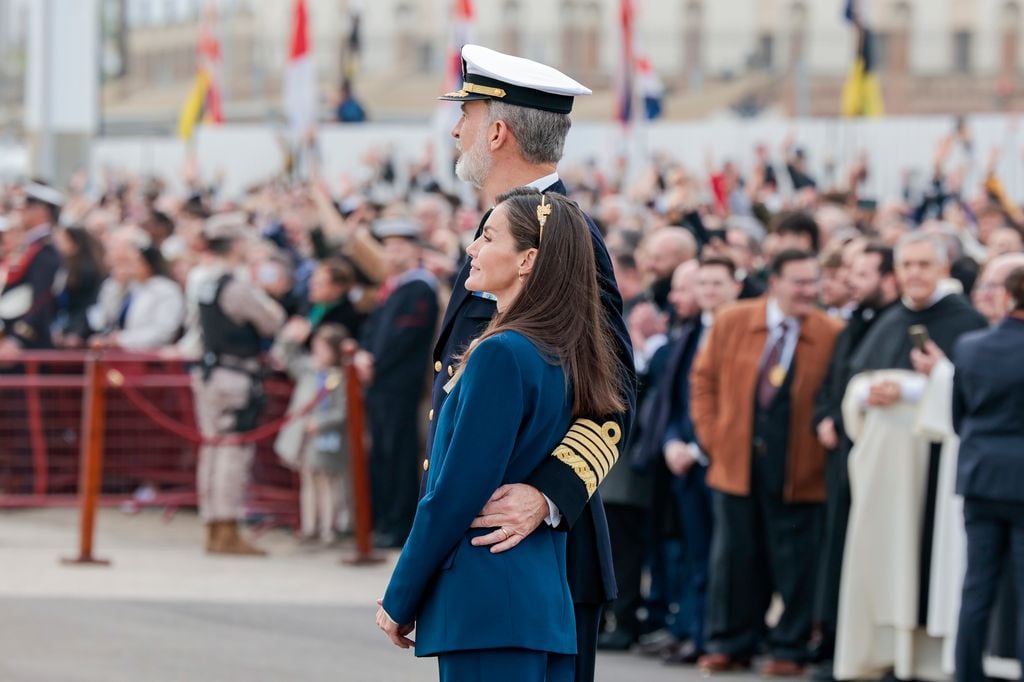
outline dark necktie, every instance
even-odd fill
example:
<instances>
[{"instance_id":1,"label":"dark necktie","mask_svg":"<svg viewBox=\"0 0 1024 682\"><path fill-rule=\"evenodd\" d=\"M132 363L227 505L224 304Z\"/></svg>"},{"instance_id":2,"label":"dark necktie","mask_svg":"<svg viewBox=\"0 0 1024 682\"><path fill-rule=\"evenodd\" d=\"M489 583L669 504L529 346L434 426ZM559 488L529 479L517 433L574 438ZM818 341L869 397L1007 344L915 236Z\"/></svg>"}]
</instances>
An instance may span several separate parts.
<instances>
[{"instance_id":1,"label":"dark necktie","mask_svg":"<svg viewBox=\"0 0 1024 682\"><path fill-rule=\"evenodd\" d=\"M780 333L768 349L766 353L760 370L757 387L757 396L758 404L761 409L766 409L770 406L785 378L786 371L781 365L782 354L786 343L789 327L788 321L784 320L778 326Z\"/></svg>"}]
</instances>

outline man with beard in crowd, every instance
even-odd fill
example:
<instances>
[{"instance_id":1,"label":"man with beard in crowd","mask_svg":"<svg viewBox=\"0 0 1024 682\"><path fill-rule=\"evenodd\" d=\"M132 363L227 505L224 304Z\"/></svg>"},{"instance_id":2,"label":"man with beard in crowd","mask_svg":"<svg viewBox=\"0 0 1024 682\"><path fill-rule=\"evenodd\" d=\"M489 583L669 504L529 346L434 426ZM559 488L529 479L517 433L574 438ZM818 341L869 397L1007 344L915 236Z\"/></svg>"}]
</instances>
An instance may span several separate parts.
<instances>
[{"instance_id":1,"label":"man with beard in crowd","mask_svg":"<svg viewBox=\"0 0 1024 682\"><path fill-rule=\"evenodd\" d=\"M850 360L875 322L896 303L899 295L895 274L892 249L881 244L869 246L855 258L848 278L855 306L847 325L838 337L827 377L817 397L816 425L819 441L829 450L826 461L826 511L824 544L817 602L817 619L821 629L818 652L823 664L814 673L815 679L823 681L831 680L842 561L850 501L850 494L847 464L852 443L843 431L842 414L842 400L851 377Z\"/></svg>"}]
</instances>

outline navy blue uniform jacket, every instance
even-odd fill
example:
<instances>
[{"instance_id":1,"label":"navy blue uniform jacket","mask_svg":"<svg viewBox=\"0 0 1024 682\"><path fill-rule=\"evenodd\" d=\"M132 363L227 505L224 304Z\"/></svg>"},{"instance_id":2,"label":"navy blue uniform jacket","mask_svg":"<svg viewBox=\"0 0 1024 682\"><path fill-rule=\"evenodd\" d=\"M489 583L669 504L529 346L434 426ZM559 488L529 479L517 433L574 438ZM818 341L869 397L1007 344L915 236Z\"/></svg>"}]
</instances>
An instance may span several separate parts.
<instances>
[{"instance_id":1,"label":"navy blue uniform jacket","mask_svg":"<svg viewBox=\"0 0 1024 682\"><path fill-rule=\"evenodd\" d=\"M426 478L426 493L420 500L412 530L399 559L382 603L386 612L399 623L416 622L416 656L462 650L500 648L521 648L565 654L576 654L574 611L565 570L566 535L544 525L508 552L493 554L488 547L472 547L470 538L482 534L469 526L495 489L504 484L523 482L559 443L571 424L571 399L561 367L547 360L529 340L516 332L504 332L482 342L473 353L438 417L433 454Z\"/></svg>"},{"instance_id":2,"label":"navy blue uniform jacket","mask_svg":"<svg viewBox=\"0 0 1024 682\"><path fill-rule=\"evenodd\" d=\"M961 440L958 459L957 493L964 497L1024 503L1024 358L1020 355L1024 345L1024 320L1010 317L992 328L963 335L957 342L953 356L955 369L953 397L953 422Z\"/></svg>"},{"instance_id":3,"label":"navy blue uniform jacket","mask_svg":"<svg viewBox=\"0 0 1024 682\"><path fill-rule=\"evenodd\" d=\"M569 528L567 565L570 586L576 604L602 604L616 597L616 586L606 519L599 493L593 492L618 458L619 450L627 440L635 405L635 382L631 342L622 315L622 302L614 277L611 261L602 237L595 224L588 218L595 253L601 301L606 320L616 341L616 352L624 383L628 386L626 412L611 416L595 415L590 425L574 425L562 443L563 449L542 461L526 482L544 493L559 508L565 525ZM455 360L484 329L497 310L494 302L471 294L465 287L469 266L468 259L457 277L434 350L435 375L432 390L432 415L438 415L447 396L444 389ZM592 432L607 427L610 421L619 432L613 443ZM428 437L427 457L432 451L435 422L431 421ZM566 194L565 185L559 181L544 191Z\"/></svg>"}]
</instances>

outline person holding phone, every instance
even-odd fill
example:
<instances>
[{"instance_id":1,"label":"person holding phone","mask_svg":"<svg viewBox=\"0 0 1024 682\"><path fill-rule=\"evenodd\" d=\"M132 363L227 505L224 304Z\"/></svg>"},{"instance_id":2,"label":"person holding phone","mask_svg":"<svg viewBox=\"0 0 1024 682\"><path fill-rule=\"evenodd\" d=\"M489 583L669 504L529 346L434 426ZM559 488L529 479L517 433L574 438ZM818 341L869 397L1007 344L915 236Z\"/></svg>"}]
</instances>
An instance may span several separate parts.
<instances>
[{"instance_id":1,"label":"person holding phone","mask_svg":"<svg viewBox=\"0 0 1024 682\"><path fill-rule=\"evenodd\" d=\"M929 608L933 569L932 555L937 503L946 501L938 495L940 465L954 438L948 408L953 370L948 358L961 335L987 326L984 317L972 308L949 277L950 258L945 242L938 236L917 232L904 236L895 247L895 271L902 299L879 318L851 358L851 378L843 402L844 423L854 443L849 464L851 503L840 590L834 670L835 679L875 678L894 668L897 679L946 679L942 663L943 639L930 634L945 610Z\"/></svg>"}]
</instances>

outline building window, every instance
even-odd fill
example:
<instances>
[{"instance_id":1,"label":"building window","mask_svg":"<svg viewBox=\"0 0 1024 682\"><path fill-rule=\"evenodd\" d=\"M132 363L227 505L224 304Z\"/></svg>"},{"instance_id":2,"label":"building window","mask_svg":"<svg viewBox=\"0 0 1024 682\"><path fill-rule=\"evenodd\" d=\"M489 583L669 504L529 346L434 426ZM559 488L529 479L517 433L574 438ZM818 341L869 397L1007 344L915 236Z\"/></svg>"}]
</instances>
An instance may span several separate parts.
<instances>
[{"instance_id":1,"label":"building window","mask_svg":"<svg viewBox=\"0 0 1024 682\"><path fill-rule=\"evenodd\" d=\"M758 37L756 50L751 61L751 67L756 70L771 71L774 67L774 52L775 46L774 35L770 33L761 33Z\"/></svg>"},{"instance_id":2,"label":"building window","mask_svg":"<svg viewBox=\"0 0 1024 682\"><path fill-rule=\"evenodd\" d=\"M972 69L972 58L973 36L972 32L965 30L956 30L953 35L953 69L956 73L965 74L970 73Z\"/></svg>"},{"instance_id":3,"label":"building window","mask_svg":"<svg viewBox=\"0 0 1024 682\"><path fill-rule=\"evenodd\" d=\"M683 44L684 81L690 90L697 91L701 89L703 84L702 66L704 10L703 2L699 0L692 0L686 5Z\"/></svg>"},{"instance_id":4,"label":"building window","mask_svg":"<svg viewBox=\"0 0 1024 682\"><path fill-rule=\"evenodd\" d=\"M521 49L520 23L521 21L521 3L517 0L506 0L503 6L502 15L501 43L503 52L510 54L521 54Z\"/></svg>"},{"instance_id":5,"label":"building window","mask_svg":"<svg viewBox=\"0 0 1024 682\"><path fill-rule=\"evenodd\" d=\"M1004 4L1002 14L1002 33L1000 63L1002 73L1007 76L1011 75L1017 70L1020 15L1020 9L1017 2L1011 1Z\"/></svg>"}]
</instances>

